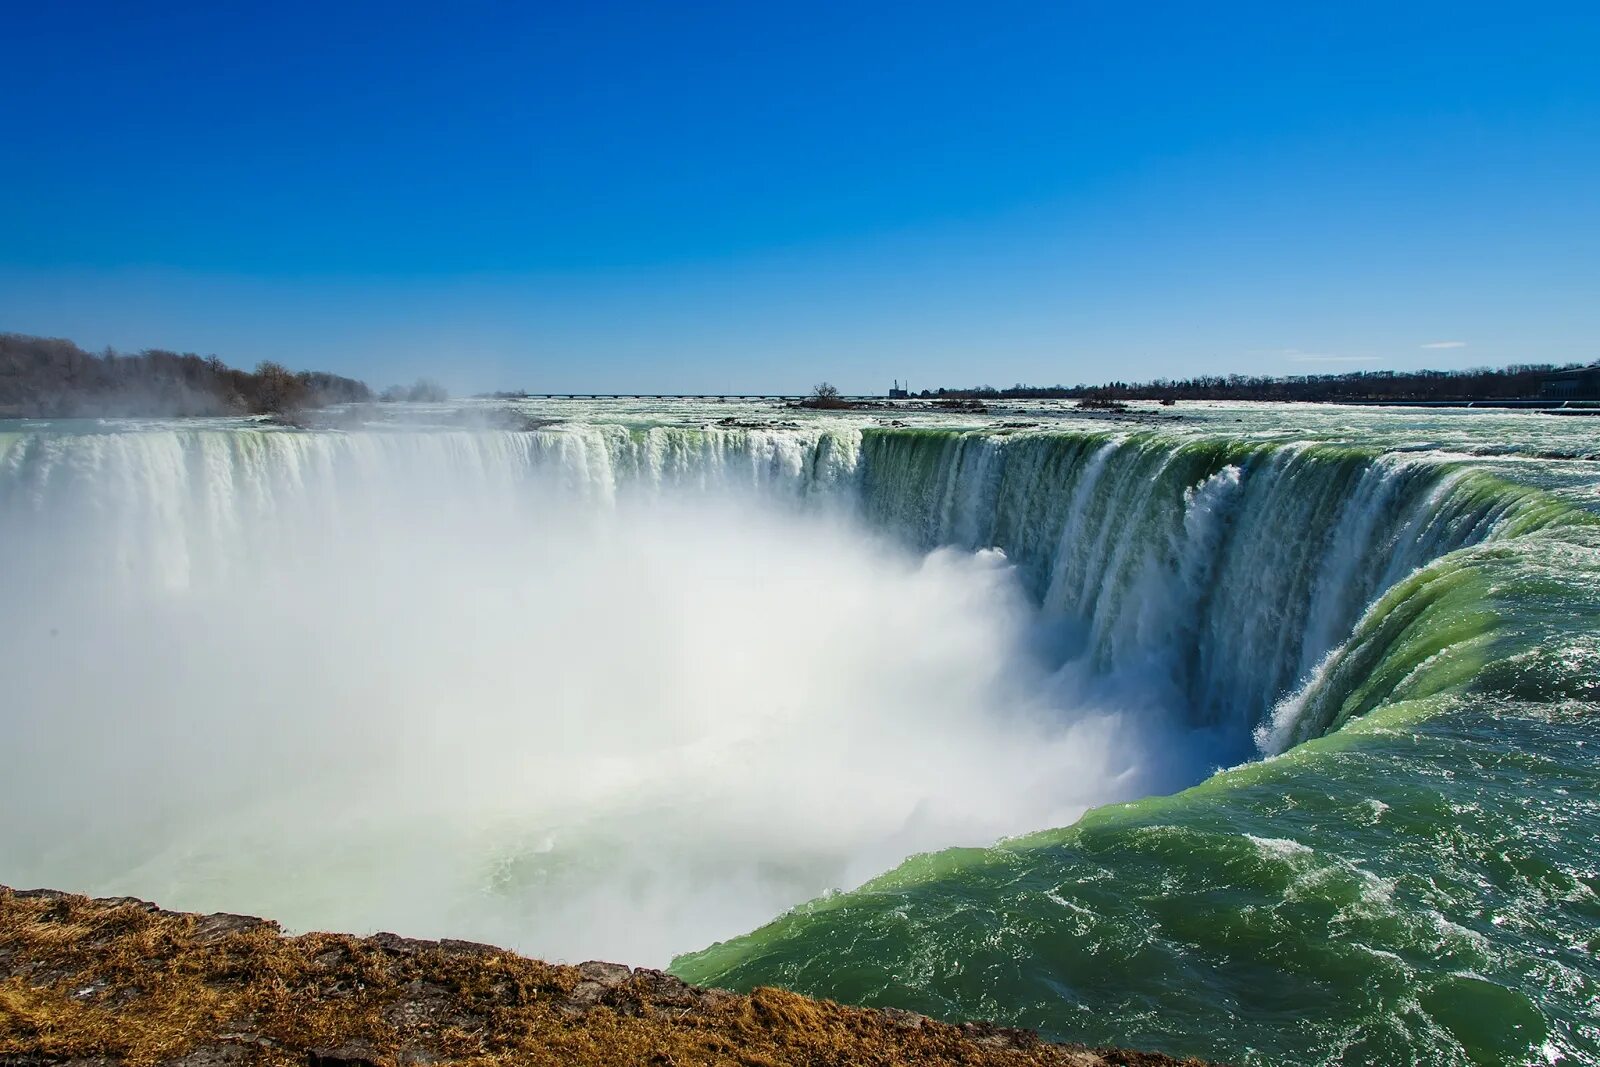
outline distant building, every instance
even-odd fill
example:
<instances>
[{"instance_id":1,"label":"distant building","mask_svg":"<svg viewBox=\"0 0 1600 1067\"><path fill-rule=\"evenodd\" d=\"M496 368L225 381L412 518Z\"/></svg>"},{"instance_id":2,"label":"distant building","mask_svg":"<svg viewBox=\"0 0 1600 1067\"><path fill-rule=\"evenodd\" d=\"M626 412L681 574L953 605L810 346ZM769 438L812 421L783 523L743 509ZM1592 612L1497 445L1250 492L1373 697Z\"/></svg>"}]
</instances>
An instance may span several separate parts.
<instances>
[{"instance_id":1,"label":"distant building","mask_svg":"<svg viewBox=\"0 0 1600 1067\"><path fill-rule=\"evenodd\" d=\"M1585 367L1553 372L1545 380L1540 391L1545 398L1562 400L1573 399L1600 399L1600 360Z\"/></svg>"},{"instance_id":2,"label":"distant building","mask_svg":"<svg viewBox=\"0 0 1600 1067\"><path fill-rule=\"evenodd\" d=\"M899 381L895 380L893 387L889 391L887 396L891 399L904 399L909 397L909 381L905 387L901 387Z\"/></svg>"}]
</instances>

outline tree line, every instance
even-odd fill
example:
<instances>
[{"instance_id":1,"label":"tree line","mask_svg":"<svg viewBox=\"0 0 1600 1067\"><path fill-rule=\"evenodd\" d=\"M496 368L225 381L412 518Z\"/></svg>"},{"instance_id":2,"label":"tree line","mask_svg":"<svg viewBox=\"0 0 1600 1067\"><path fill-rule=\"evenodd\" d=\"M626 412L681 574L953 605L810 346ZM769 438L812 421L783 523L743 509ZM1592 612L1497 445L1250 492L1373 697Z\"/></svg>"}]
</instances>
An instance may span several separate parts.
<instances>
[{"instance_id":1,"label":"tree line","mask_svg":"<svg viewBox=\"0 0 1600 1067\"><path fill-rule=\"evenodd\" d=\"M253 372L230 367L217 357L153 349L127 354L108 348L96 355L85 351L69 340L0 332L0 417L193 416L284 413L336 404L372 401L375 394L364 382L321 371L294 372L274 361L260 362ZM391 386L378 400L441 400L448 396L438 384L423 380L412 386Z\"/></svg>"},{"instance_id":2,"label":"tree line","mask_svg":"<svg viewBox=\"0 0 1600 1067\"><path fill-rule=\"evenodd\" d=\"M1539 398L1552 374L1585 369L1582 364L1562 364L1519 364L1497 369L1397 371L1379 370L1329 374L1281 376L1241 375L1205 375L1182 379L1161 378L1145 382L1112 381L1099 385L1077 385L947 388L921 391L923 398L992 399L1076 398L1102 400L1156 399L1163 400L1364 401L1453 401Z\"/></svg>"}]
</instances>

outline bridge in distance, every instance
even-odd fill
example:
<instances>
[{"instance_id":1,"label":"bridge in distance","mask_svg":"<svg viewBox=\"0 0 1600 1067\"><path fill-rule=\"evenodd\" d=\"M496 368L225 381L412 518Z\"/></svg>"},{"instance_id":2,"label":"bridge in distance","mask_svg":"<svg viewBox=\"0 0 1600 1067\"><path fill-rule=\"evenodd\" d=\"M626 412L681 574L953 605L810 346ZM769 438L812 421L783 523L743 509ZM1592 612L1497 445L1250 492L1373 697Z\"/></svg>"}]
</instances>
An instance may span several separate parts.
<instances>
[{"instance_id":1,"label":"bridge in distance","mask_svg":"<svg viewBox=\"0 0 1600 1067\"><path fill-rule=\"evenodd\" d=\"M810 394L621 394L531 393L497 397L503 399L600 400L702 400L721 401L744 400L771 400L798 401L807 399ZM880 396L857 395L840 397L849 400L884 399Z\"/></svg>"}]
</instances>

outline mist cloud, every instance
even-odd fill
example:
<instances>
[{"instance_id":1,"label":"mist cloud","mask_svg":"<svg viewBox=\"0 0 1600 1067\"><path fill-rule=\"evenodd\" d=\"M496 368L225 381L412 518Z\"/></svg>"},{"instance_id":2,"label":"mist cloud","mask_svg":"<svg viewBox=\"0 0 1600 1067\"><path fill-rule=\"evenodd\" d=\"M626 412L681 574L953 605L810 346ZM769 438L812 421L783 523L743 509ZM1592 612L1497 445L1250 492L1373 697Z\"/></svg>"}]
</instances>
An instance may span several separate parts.
<instances>
[{"instance_id":1,"label":"mist cloud","mask_svg":"<svg viewBox=\"0 0 1600 1067\"><path fill-rule=\"evenodd\" d=\"M919 559L870 536L846 516L709 493L625 494L615 502L574 491L570 466L511 488L471 476L472 456L433 469L352 444L351 463L260 461L268 487L243 484L250 467L178 477L153 441L133 437L2 519L14 553L2 584L12 608L0 627L0 665L13 694L0 718L8 742L0 756L0 848L9 882L153 897L170 906L269 913L293 926L473 937L552 957L652 963L751 928L813 895L858 884L912 853L1065 823L1091 805L1184 784L1202 772L1178 750L1157 701L1126 686L1116 691L1056 659L1004 556L943 551Z\"/></svg>"}]
</instances>

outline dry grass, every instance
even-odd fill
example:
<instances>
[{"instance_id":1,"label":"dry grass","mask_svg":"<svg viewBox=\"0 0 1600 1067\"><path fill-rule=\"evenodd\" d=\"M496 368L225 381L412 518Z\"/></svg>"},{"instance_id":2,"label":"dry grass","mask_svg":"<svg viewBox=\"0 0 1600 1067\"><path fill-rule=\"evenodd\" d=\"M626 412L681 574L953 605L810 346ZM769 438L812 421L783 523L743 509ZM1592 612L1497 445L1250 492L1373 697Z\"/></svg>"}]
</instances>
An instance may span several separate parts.
<instances>
[{"instance_id":1,"label":"dry grass","mask_svg":"<svg viewBox=\"0 0 1600 1067\"><path fill-rule=\"evenodd\" d=\"M766 1065L926 1064L1021 1065L1173 1064L1169 1058L1046 1044L1021 1031L951 1026L907 1014L846 1007L764 987L747 996L691 987L658 972L605 965L555 966L482 945L315 933L286 938L273 923L241 917L167 913L137 901L100 901L60 894L22 894L0 887L0 1063L106 1058L137 1067L164 1063L403 1067L412 1064L458 1063L484 1067L557 1064Z\"/></svg>"}]
</instances>

